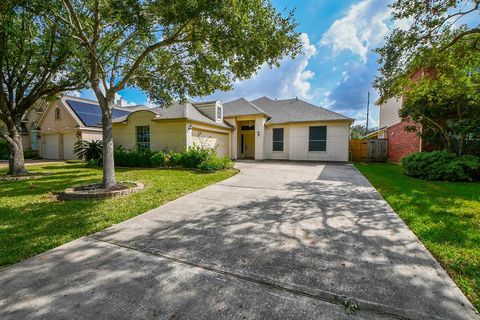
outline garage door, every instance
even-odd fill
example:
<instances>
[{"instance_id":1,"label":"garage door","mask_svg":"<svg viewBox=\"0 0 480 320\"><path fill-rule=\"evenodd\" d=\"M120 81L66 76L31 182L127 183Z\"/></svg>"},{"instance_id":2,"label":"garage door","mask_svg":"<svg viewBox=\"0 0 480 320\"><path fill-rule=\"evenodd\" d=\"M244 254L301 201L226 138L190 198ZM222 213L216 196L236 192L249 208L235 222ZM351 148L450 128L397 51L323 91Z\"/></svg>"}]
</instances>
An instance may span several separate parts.
<instances>
[{"instance_id":1,"label":"garage door","mask_svg":"<svg viewBox=\"0 0 480 320\"><path fill-rule=\"evenodd\" d=\"M192 135L193 145L200 146L208 148L214 148L219 156L228 156L228 134L216 133L205 131L197 130L193 130Z\"/></svg>"},{"instance_id":2,"label":"garage door","mask_svg":"<svg viewBox=\"0 0 480 320\"><path fill-rule=\"evenodd\" d=\"M43 153L42 157L46 159L59 159L59 135L57 134L50 134L48 135L44 135L44 138Z\"/></svg>"},{"instance_id":3,"label":"garage door","mask_svg":"<svg viewBox=\"0 0 480 320\"><path fill-rule=\"evenodd\" d=\"M77 157L74 152L74 146L77 140L77 139L76 135L72 133L73 134L64 134L63 137L63 156L64 160L70 160L77 159Z\"/></svg>"}]
</instances>

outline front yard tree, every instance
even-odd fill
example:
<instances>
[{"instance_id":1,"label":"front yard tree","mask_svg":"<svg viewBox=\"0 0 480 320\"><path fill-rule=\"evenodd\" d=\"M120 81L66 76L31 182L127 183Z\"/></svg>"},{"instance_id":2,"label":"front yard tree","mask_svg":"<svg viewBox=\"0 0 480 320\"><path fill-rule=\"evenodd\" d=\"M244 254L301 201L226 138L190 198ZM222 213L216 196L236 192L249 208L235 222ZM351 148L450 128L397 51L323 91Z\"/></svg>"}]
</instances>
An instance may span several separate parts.
<instances>
[{"instance_id":1,"label":"front yard tree","mask_svg":"<svg viewBox=\"0 0 480 320\"><path fill-rule=\"evenodd\" d=\"M35 7L35 1L28 1L28 8L19 1L6 1L0 5L0 137L6 140L9 146L9 167L8 174L19 175L26 173L21 134L21 121L28 110L33 107L36 101L40 99L47 99L64 91L75 89L81 81L71 68L70 59L74 42L68 37L61 36L56 25L40 17Z\"/></svg>"},{"instance_id":2,"label":"front yard tree","mask_svg":"<svg viewBox=\"0 0 480 320\"><path fill-rule=\"evenodd\" d=\"M437 137L440 144L443 148L458 154L462 154L477 143L480 138L480 72L478 68L480 64L480 51L471 51L469 46L464 43L459 43L447 51L437 52L433 49L426 50L413 61L409 67L410 74L417 70L425 70L425 75L417 79L407 78L404 82L406 86L404 104L400 111L400 115L403 121L421 123L424 129L419 134L426 140ZM415 126L408 126L408 130L415 131L419 129Z\"/></svg>"},{"instance_id":3,"label":"front yard tree","mask_svg":"<svg viewBox=\"0 0 480 320\"><path fill-rule=\"evenodd\" d=\"M80 57L87 67L89 81L102 110L103 140L103 188L109 188L116 184L114 168L112 129L112 110L116 93L126 88L135 86L144 90L152 101L165 104L175 99L182 100L190 96L204 96L218 89L227 91L235 80L248 78L264 64L271 66L277 65L284 56L297 54L300 49L299 38L292 12L284 16L277 12L268 0L175 0L131 0L125 1L103 0L61 0L59 6L54 9L54 19L73 32L84 50Z\"/></svg>"},{"instance_id":4,"label":"front yard tree","mask_svg":"<svg viewBox=\"0 0 480 320\"><path fill-rule=\"evenodd\" d=\"M387 38L383 47L376 49L379 54L380 75L375 79L374 86L380 93L380 103L384 102L389 98L396 96L403 90L402 79L406 69L423 50L432 49L436 52L448 51L458 44L468 50L478 52L480 40L480 26L478 18L480 13L480 0L455 1L447 0L396 0L390 5L393 19L401 24L408 23L408 28L395 28Z\"/></svg>"}]
</instances>

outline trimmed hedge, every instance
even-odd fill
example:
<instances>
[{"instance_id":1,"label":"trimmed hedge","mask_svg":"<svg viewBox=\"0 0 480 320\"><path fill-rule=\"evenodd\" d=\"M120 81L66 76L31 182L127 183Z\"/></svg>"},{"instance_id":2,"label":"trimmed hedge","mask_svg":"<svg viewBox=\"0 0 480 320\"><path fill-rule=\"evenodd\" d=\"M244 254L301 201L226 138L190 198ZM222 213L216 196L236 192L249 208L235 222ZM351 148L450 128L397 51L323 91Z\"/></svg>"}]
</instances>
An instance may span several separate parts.
<instances>
[{"instance_id":1,"label":"trimmed hedge","mask_svg":"<svg viewBox=\"0 0 480 320\"><path fill-rule=\"evenodd\" d=\"M475 156L468 155L458 156L456 154L445 151L435 151L431 152L419 152L408 155L401 160L401 165L403 168L406 175L422 179L431 180L466 181L475 181L480 180L480 158Z\"/></svg>"},{"instance_id":2,"label":"trimmed hedge","mask_svg":"<svg viewBox=\"0 0 480 320\"><path fill-rule=\"evenodd\" d=\"M212 172L232 167L233 164L229 158L218 157L214 149L208 149L197 147L193 147L183 152L169 152L167 153L151 151L147 149L140 151L133 149L128 150L122 147L115 148L114 154L115 164L122 167L178 167L196 169L207 172Z\"/></svg>"}]
</instances>

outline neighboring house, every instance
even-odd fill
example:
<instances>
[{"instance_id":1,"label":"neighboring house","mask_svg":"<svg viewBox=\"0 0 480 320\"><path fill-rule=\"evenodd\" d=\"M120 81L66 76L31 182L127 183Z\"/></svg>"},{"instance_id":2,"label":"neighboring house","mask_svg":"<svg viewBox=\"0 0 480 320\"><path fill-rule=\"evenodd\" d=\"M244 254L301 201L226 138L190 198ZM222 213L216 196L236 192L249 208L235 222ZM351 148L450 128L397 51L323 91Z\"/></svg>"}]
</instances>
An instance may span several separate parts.
<instances>
[{"instance_id":1,"label":"neighboring house","mask_svg":"<svg viewBox=\"0 0 480 320\"><path fill-rule=\"evenodd\" d=\"M32 108L28 110L24 117L22 118L20 130L24 151L31 151L34 153L39 153L40 149L40 134L38 128L38 123L39 119L49 104L43 100L36 103ZM5 126L3 122L0 121L0 129Z\"/></svg>"},{"instance_id":2,"label":"neighboring house","mask_svg":"<svg viewBox=\"0 0 480 320\"><path fill-rule=\"evenodd\" d=\"M403 97L398 98L391 98L379 106L380 112L379 126L381 129L376 132L379 138L383 138L387 139L387 145L388 159L395 162L398 162L407 155L415 152L422 151L422 141L416 132L408 132L404 130L406 126L416 125L410 122L402 122L398 112L401 109L403 101ZM366 137L372 138L372 133Z\"/></svg>"},{"instance_id":3,"label":"neighboring house","mask_svg":"<svg viewBox=\"0 0 480 320\"><path fill-rule=\"evenodd\" d=\"M403 122L399 115L399 111L404 103L404 96L403 94L398 97L389 99L379 106L380 112L379 130L366 136L366 138L373 138L375 137L387 139L388 159L395 162L399 162L404 157L409 154L420 151L430 151L435 150L439 147L433 144L428 144L423 141L417 132L409 132L405 131L405 126L417 126L417 131L421 133L422 129L421 124L412 122ZM436 76L436 71L430 68L421 68L412 74L410 78L414 83L422 78L427 77L431 78ZM405 87L403 92L408 92L409 88Z\"/></svg>"},{"instance_id":4,"label":"neighboring house","mask_svg":"<svg viewBox=\"0 0 480 320\"><path fill-rule=\"evenodd\" d=\"M298 99L274 100L263 97L257 100L249 101L243 98L223 104L219 101L180 104L176 103L166 108L157 108L136 110L125 116L114 119L113 131L114 145L126 148L149 148L156 151L180 151L193 146L215 147L219 155L228 156L234 159L248 158L258 160L271 159L336 161L348 161L349 127L354 120L323 108L317 107Z\"/></svg>"},{"instance_id":5,"label":"neighboring house","mask_svg":"<svg viewBox=\"0 0 480 320\"><path fill-rule=\"evenodd\" d=\"M296 160L337 161L348 161L348 151L350 128L353 119L297 99L276 100L264 97L251 101L242 98L224 104L220 101L175 103L168 107L148 108L144 106L118 107L113 110L113 138L115 147L121 146L128 149L136 148L140 149L147 148L153 151L181 151L193 146L216 148L217 154L235 159L273 159ZM66 96L48 106L38 124L41 136L41 156L47 159L74 159L73 146L77 140L101 140L101 109L95 101Z\"/></svg>"},{"instance_id":6,"label":"neighboring house","mask_svg":"<svg viewBox=\"0 0 480 320\"><path fill-rule=\"evenodd\" d=\"M58 100L49 104L39 120L37 126L41 137L40 150L41 157L47 159L61 159L65 160L78 159L74 152L74 145L79 140L102 140L101 117L101 110L98 104L93 101L76 97L64 96ZM132 111L115 108L113 113L116 117L124 116Z\"/></svg>"}]
</instances>

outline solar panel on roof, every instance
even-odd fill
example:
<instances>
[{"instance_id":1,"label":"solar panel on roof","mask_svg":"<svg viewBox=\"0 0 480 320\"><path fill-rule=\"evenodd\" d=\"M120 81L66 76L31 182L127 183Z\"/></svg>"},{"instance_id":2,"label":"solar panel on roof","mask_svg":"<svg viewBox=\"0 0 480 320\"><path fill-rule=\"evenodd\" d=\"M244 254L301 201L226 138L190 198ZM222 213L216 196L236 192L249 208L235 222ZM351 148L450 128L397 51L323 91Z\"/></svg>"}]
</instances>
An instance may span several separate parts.
<instances>
[{"instance_id":1,"label":"solar panel on roof","mask_svg":"<svg viewBox=\"0 0 480 320\"><path fill-rule=\"evenodd\" d=\"M101 126L102 112L100 106L96 104L84 102L73 100L66 100L67 103L75 113L86 126L99 127ZM131 113L130 111L124 110L114 109L112 113L112 118L122 117Z\"/></svg>"}]
</instances>

